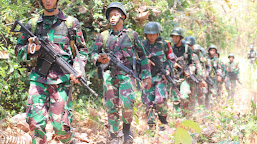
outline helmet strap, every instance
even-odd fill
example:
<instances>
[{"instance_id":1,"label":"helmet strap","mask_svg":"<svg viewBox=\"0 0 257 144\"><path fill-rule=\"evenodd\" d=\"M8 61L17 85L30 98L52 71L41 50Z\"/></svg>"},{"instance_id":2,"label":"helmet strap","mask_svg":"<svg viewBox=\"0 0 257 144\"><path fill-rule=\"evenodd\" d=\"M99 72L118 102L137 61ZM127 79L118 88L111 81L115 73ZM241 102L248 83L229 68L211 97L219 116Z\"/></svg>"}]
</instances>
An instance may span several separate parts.
<instances>
[{"instance_id":1,"label":"helmet strap","mask_svg":"<svg viewBox=\"0 0 257 144\"><path fill-rule=\"evenodd\" d=\"M177 46L177 44L179 44L181 42L182 38L180 36L180 39L178 43L176 43L173 41L174 45Z\"/></svg>"},{"instance_id":2,"label":"helmet strap","mask_svg":"<svg viewBox=\"0 0 257 144\"><path fill-rule=\"evenodd\" d=\"M111 26L115 26L119 23L122 18L123 22L125 20L120 16L119 20L117 20L119 21L114 24L111 24L109 20L108 20Z\"/></svg>"}]
</instances>

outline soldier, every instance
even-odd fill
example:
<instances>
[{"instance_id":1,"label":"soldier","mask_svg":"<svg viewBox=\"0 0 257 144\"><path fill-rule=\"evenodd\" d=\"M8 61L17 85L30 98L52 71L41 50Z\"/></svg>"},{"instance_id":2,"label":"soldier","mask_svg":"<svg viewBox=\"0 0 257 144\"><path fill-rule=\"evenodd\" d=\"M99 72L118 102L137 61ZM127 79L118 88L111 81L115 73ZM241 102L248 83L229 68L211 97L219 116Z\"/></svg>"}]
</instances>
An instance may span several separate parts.
<instances>
[{"instance_id":1,"label":"soldier","mask_svg":"<svg viewBox=\"0 0 257 144\"><path fill-rule=\"evenodd\" d=\"M238 63L234 61L235 57L233 53L229 54L228 59L229 57L229 62L225 64L227 75L225 83L227 91L228 91L228 95L227 99L232 98L230 99L234 99L235 90L236 86L236 81L240 82L239 81L239 77L238 79L239 73L239 65Z\"/></svg>"},{"instance_id":2,"label":"soldier","mask_svg":"<svg viewBox=\"0 0 257 144\"><path fill-rule=\"evenodd\" d=\"M226 71L224 62L220 59L218 58L220 58L220 54L218 50L216 54L215 55L215 56L218 60L218 65L219 65L221 70L221 74L222 80L219 82L218 80L218 86L217 89L218 87L217 92L218 96L221 97L223 93L223 84L225 80Z\"/></svg>"},{"instance_id":3,"label":"soldier","mask_svg":"<svg viewBox=\"0 0 257 144\"><path fill-rule=\"evenodd\" d=\"M254 45L250 45L250 52L248 52L247 57L250 61L251 64L255 64L255 63L257 56L256 52L254 50Z\"/></svg>"},{"instance_id":4,"label":"soldier","mask_svg":"<svg viewBox=\"0 0 257 144\"><path fill-rule=\"evenodd\" d=\"M198 44L195 44L193 48L193 52L199 57L200 63L202 67L204 78L204 80L210 83L208 80L207 74L210 68L210 62L206 57L206 53L205 49ZM205 87L200 88L199 95L200 96L202 97L198 97L198 105L202 105L205 106L205 101L206 95L208 91L207 88L208 90L208 83L206 83Z\"/></svg>"},{"instance_id":5,"label":"soldier","mask_svg":"<svg viewBox=\"0 0 257 144\"><path fill-rule=\"evenodd\" d=\"M177 58L179 58L183 59L186 52L185 46L186 44L184 40L183 41L184 35L184 30L182 28L178 27L177 27L173 29L170 35L172 37L173 43L172 50L174 54L175 54ZM173 100L173 105L177 114L181 115L181 107L183 107L183 103L181 106L181 101L179 96L177 95L175 91L172 90ZM178 64L174 62L174 66L172 66L176 69L180 67L181 69L181 66L178 66ZM177 85L179 89L180 87L181 81L178 81ZM185 106L189 105L187 104L189 103L185 102ZM180 79L180 76L175 77L178 79Z\"/></svg>"},{"instance_id":6,"label":"soldier","mask_svg":"<svg viewBox=\"0 0 257 144\"><path fill-rule=\"evenodd\" d=\"M204 94L202 93L203 89L207 87L207 85L205 81L204 80L204 72L201 65L198 55L194 52L194 46L196 42L195 38L191 36L189 36L185 38L186 43L193 51L192 57L192 61L190 65L189 66L190 73L197 78L195 82L193 79L192 80L188 74L187 79L187 81L184 81L190 86L185 86L190 88L191 93L186 97L189 97L191 108L194 109L196 100L197 98L199 105L204 105ZM185 94L187 94L186 92Z\"/></svg>"},{"instance_id":7,"label":"soldier","mask_svg":"<svg viewBox=\"0 0 257 144\"><path fill-rule=\"evenodd\" d=\"M112 27L112 28L101 33L97 39L93 48L92 55L92 59L95 65L106 64L110 61L110 57L105 54L100 53L107 53L111 52L115 54L119 58L121 62L129 68L132 69L132 64L134 52L136 53L141 60L141 72L144 83L148 90L150 89L151 85L151 77L150 68L143 45L140 41L138 33L130 29L124 27L123 23L127 16L126 11L124 7L121 3L117 2L112 2L107 8L106 13L106 17ZM115 66L110 65L103 71L104 101L107 108L108 114L108 121L110 134L112 139L111 142L114 143L118 143L117 135L119 130L119 109L121 106L122 112L123 127L124 139L125 143L133 143L132 134L130 130L133 113L134 102L136 98L135 93L135 88L131 81L135 81L132 77L121 70L116 68Z\"/></svg>"},{"instance_id":8,"label":"soldier","mask_svg":"<svg viewBox=\"0 0 257 144\"><path fill-rule=\"evenodd\" d=\"M176 61L183 61L183 64L184 62L186 66L190 65L192 62L192 50L186 43L183 39L184 37L184 31L182 28L178 27L177 27L173 29L170 35L172 37L174 45L172 47L173 52L176 56L177 57ZM178 73L180 74L175 76L178 80L178 84L177 84L180 91L181 96L177 96L179 95L173 91L173 99L174 107L176 111L179 115L181 115L181 112L183 112L182 114L186 114L185 112L189 110L189 101L190 87L186 82L187 81L184 81L189 74L186 72L182 71ZM182 70L183 65L179 65L177 62L174 64L174 68ZM183 109L183 111L182 111L181 110L181 106Z\"/></svg>"},{"instance_id":9,"label":"soldier","mask_svg":"<svg viewBox=\"0 0 257 144\"><path fill-rule=\"evenodd\" d=\"M29 77L30 83L29 94L26 111L27 117L26 119L32 133L32 143L34 144L38 143L42 144L47 142L45 127L49 116L52 123L55 134L60 141L64 143L75 143L76 140L73 138L72 127L71 129L72 114L71 90L71 85L70 78L76 83L80 83L73 75L69 75L64 71L54 62L49 69L45 69L47 61L40 53L40 44L33 43L33 38L29 38L24 32L18 40L18 43L15 49L15 54L20 61L32 61L36 60L36 65L32 70ZM79 23L77 19L73 17L65 15L58 7L58 0L40 0L40 4L44 9L43 15L30 19L26 26L26 27L34 33L38 37L48 37L54 44L56 51L76 69L80 73L78 77L80 77L86 63L88 53ZM80 57L81 61L79 62L77 54L72 52L72 49L76 47L69 42L74 41L80 53ZM35 53L31 52L35 49ZM46 74L42 72L46 70Z\"/></svg>"},{"instance_id":10,"label":"soldier","mask_svg":"<svg viewBox=\"0 0 257 144\"><path fill-rule=\"evenodd\" d=\"M156 123L154 109L158 114L159 120L160 120L162 124L168 124L167 120L166 120L168 112L167 99L168 95L167 90L167 81L164 75L161 74L160 70L155 67L155 63L154 63L149 59L149 63L151 68L152 80L152 85L150 89L148 90L143 90L142 100L143 102L147 107L147 112L148 122L149 128L152 128ZM158 56L158 57L163 64L168 76L170 74L171 66L170 68L171 63L170 62L166 57L168 53L170 48L168 45L168 43L163 40L160 36L161 30L161 26L156 22L149 22L145 25L144 29L144 33L146 38L143 42L146 51L148 55ZM161 130L164 130L165 126L164 128L162 125Z\"/></svg>"},{"instance_id":11,"label":"soldier","mask_svg":"<svg viewBox=\"0 0 257 144\"><path fill-rule=\"evenodd\" d=\"M214 99L217 97L217 86L218 86L217 82L220 81L218 82L222 81L221 72L221 71L217 58L215 56L217 52L217 49L216 45L210 45L208 49L208 54L209 54L208 58L211 62L211 70L209 74L210 78L211 78L212 86L209 86L208 89L208 93L206 99L206 107L209 108L210 108L210 100L211 98Z\"/></svg>"}]
</instances>

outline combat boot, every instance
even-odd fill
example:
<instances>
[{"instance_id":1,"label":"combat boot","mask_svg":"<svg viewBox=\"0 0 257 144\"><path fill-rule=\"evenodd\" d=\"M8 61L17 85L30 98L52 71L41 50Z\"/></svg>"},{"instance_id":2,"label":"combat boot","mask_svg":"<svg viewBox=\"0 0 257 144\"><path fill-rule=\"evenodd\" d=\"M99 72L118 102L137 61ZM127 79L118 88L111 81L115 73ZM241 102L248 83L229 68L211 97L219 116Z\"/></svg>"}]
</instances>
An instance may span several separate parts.
<instances>
[{"instance_id":1,"label":"combat boot","mask_svg":"<svg viewBox=\"0 0 257 144\"><path fill-rule=\"evenodd\" d=\"M164 125L168 125L167 118L167 116L160 116L159 114L159 119L163 125L160 126L160 131L164 131L166 129Z\"/></svg>"},{"instance_id":2,"label":"combat boot","mask_svg":"<svg viewBox=\"0 0 257 144\"><path fill-rule=\"evenodd\" d=\"M133 144L133 138L132 134L130 130L131 124L127 124L123 123L123 128L124 140L124 144Z\"/></svg>"},{"instance_id":3,"label":"combat boot","mask_svg":"<svg viewBox=\"0 0 257 144\"><path fill-rule=\"evenodd\" d=\"M118 138L116 133L110 133L111 135L111 139L110 144L118 144L119 142L118 143Z\"/></svg>"}]
</instances>

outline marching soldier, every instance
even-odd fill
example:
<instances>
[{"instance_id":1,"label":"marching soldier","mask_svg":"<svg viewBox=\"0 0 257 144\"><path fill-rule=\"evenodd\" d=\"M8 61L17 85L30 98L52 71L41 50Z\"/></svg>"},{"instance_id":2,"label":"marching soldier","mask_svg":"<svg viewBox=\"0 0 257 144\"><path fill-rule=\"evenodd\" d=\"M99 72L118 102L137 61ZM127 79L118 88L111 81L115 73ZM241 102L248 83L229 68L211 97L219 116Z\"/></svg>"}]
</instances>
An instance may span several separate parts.
<instances>
[{"instance_id":1,"label":"marching soldier","mask_svg":"<svg viewBox=\"0 0 257 144\"><path fill-rule=\"evenodd\" d=\"M122 113L123 127L124 139L124 143L133 143L132 133L131 133L130 129L133 116L134 101L136 100L135 89L133 84L134 78L127 74L123 71L114 65L110 63L110 58L107 54L111 52L115 54L118 59L127 67L132 70L133 64L133 58L137 56L134 55L137 54L141 60L141 75L145 85L147 86L146 89L149 90L151 86L151 76L150 69L147 57L142 43L140 42L138 33L130 29L128 29L123 25L124 21L127 17L126 11L124 7L121 3L117 2L112 2L107 8L106 13L106 17L112 27L112 28L101 33L97 39L93 48L92 54L92 58L95 65L100 66L105 64L109 65L103 70L104 103L107 108L109 129L110 134L112 139L110 143L118 143L118 139L117 135L119 131L119 110L121 107Z\"/></svg>"},{"instance_id":2,"label":"marching soldier","mask_svg":"<svg viewBox=\"0 0 257 144\"><path fill-rule=\"evenodd\" d=\"M247 57L250 61L251 64L255 64L256 58L257 60L257 55L255 51L254 50L254 45L250 45L250 52L248 52Z\"/></svg>"},{"instance_id":3,"label":"marching soldier","mask_svg":"<svg viewBox=\"0 0 257 144\"><path fill-rule=\"evenodd\" d=\"M162 124L168 124L167 120L166 120L168 112L167 100L168 96L167 89L167 81L165 77L157 67L155 65L157 64L148 59L151 68L152 80L152 85L150 89L148 90L143 90L143 99L142 97L143 102L147 107L147 112L148 122L149 128L151 128L156 124L156 120L154 110L155 109ZM144 30L144 34L146 38L143 42L146 51L149 56L157 56L160 61L161 65L162 63L167 75L170 75L171 67L171 63L166 57L168 54L170 48L167 42L166 42L160 37L161 29L160 24L159 26L157 22L149 22L145 25ZM161 130L164 130L164 127L162 125Z\"/></svg>"},{"instance_id":4,"label":"marching soldier","mask_svg":"<svg viewBox=\"0 0 257 144\"><path fill-rule=\"evenodd\" d=\"M229 54L228 59L229 57L229 62L227 63L225 67L226 67L227 76L226 79L225 83L227 91L228 91L228 95L227 99L234 99L235 90L236 86L236 82L240 82L239 79L239 66L238 62L236 62L234 61L235 57L233 53Z\"/></svg>"},{"instance_id":5,"label":"marching soldier","mask_svg":"<svg viewBox=\"0 0 257 144\"><path fill-rule=\"evenodd\" d=\"M189 66L189 71L193 77L194 76L196 78L195 81L188 75L187 77L187 81L184 81L189 85L190 89L191 92L188 97L189 97L190 103L193 112L196 103L196 99L198 101L199 105L203 105L204 103L204 94L202 93L203 89L207 87L207 85L205 81L204 80L204 72L202 67L198 56L194 51L194 46L196 42L195 38L191 36L189 36L185 38L186 43L193 51L192 57L192 61L190 65Z\"/></svg>"},{"instance_id":6,"label":"marching soldier","mask_svg":"<svg viewBox=\"0 0 257 144\"><path fill-rule=\"evenodd\" d=\"M60 141L64 143L75 143L76 139L72 139L73 135L71 126L72 118L72 108L71 93L71 85L70 78L76 83L80 83L74 76L68 74L64 71L55 63L49 65L48 61L44 56L40 54L40 43L34 43L32 38L28 39L28 35L24 33L18 40L18 43L15 49L15 53L20 61L36 61L36 64L31 73L29 78L30 82L29 94L26 111L27 117L26 119L32 133L32 144L41 143L39 144L47 143L46 131L45 128L49 116L52 123L55 134ZM87 61L88 50L87 50L81 28L79 22L76 18L64 14L58 7L58 0L40 0L40 4L44 9L43 15L33 18L27 23L26 27L34 33L37 37L42 38L47 37L54 45L55 50L59 53L61 57L68 61L80 74L77 76L80 77L84 70L84 67ZM78 49L74 46L74 42ZM79 50L79 54L75 52Z\"/></svg>"},{"instance_id":7,"label":"marching soldier","mask_svg":"<svg viewBox=\"0 0 257 144\"><path fill-rule=\"evenodd\" d=\"M222 81L222 77L221 77L222 75L219 63L218 64L218 60L215 56L217 52L217 48L216 45L210 45L208 49L208 54L209 54L208 58L211 62L211 70L209 74L209 75L211 79L212 86L209 86L208 89L208 93L206 99L206 107L209 108L210 108L210 99L216 99L217 96L218 82Z\"/></svg>"}]
</instances>

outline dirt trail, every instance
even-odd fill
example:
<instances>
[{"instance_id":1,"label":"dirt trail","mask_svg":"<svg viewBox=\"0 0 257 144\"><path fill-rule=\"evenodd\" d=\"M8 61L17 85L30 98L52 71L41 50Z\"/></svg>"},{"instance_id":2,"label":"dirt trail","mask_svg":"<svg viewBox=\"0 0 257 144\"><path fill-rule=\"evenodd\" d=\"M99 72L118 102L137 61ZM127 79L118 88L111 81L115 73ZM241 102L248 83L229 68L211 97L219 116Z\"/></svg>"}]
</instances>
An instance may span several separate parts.
<instances>
[{"instance_id":1,"label":"dirt trail","mask_svg":"<svg viewBox=\"0 0 257 144\"><path fill-rule=\"evenodd\" d=\"M240 73L240 77L242 84L243 85L237 84L237 86L236 90L234 106L235 110L243 114L249 113L251 110L251 100L253 100L256 104L257 100L256 102L257 89L256 91L257 85L257 78L256 74L257 70L255 72L252 68L246 67L248 68L244 67L249 64L248 63L247 60L243 59L239 61Z\"/></svg>"}]
</instances>

